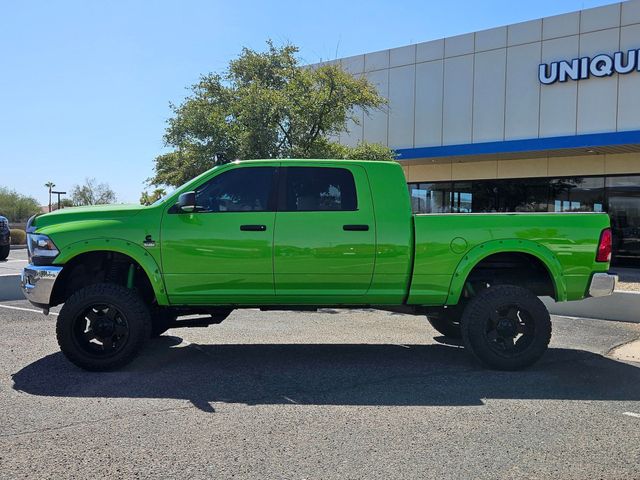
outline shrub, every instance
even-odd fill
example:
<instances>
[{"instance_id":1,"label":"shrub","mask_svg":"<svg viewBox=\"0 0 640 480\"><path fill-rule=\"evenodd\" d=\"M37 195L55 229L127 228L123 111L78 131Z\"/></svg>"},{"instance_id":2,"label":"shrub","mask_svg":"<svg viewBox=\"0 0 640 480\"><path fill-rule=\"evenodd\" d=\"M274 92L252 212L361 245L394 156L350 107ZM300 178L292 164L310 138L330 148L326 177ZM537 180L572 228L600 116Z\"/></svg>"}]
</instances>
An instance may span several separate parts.
<instances>
[{"instance_id":1,"label":"shrub","mask_svg":"<svg viewBox=\"0 0 640 480\"><path fill-rule=\"evenodd\" d=\"M26 242L26 233L24 230L20 229L12 229L10 230L11 240L11 244L14 245L24 245Z\"/></svg>"},{"instance_id":2,"label":"shrub","mask_svg":"<svg viewBox=\"0 0 640 480\"><path fill-rule=\"evenodd\" d=\"M10 222L19 222L27 220L32 215L40 212L39 204L34 198L20 194L5 187L0 186L0 215L6 216Z\"/></svg>"}]
</instances>

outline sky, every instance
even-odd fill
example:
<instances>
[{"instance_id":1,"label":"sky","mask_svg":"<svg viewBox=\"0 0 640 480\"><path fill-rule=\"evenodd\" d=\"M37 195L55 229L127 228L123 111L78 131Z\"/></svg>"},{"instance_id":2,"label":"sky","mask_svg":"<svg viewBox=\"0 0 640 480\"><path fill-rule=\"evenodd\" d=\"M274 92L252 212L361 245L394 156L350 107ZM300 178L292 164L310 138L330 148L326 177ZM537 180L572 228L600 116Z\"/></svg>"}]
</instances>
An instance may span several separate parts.
<instances>
[{"instance_id":1,"label":"sky","mask_svg":"<svg viewBox=\"0 0 640 480\"><path fill-rule=\"evenodd\" d=\"M203 74L223 71L230 60L236 57L244 46L262 50L266 39L299 45L303 63L312 63L455 35L611 3L605 0L504 0L312 1L206 1L202 0L20 1L0 1L0 185L37 198L43 205L49 201L45 182L54 181L58 190L68 190L90 176L109 184L121 202L137 202L153 170L153 159L166 150L162 138L167 119L171 116L170 102L179 103L188 95L187 89Z\"/></svg>"}]
</instances>

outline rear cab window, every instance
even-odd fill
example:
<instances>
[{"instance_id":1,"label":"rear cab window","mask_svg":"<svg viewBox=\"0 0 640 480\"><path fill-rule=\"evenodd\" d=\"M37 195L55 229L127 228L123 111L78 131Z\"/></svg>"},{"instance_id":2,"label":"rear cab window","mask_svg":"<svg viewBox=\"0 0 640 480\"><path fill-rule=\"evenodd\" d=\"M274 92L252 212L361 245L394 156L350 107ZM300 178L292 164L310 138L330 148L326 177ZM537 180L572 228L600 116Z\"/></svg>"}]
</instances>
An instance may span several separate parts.
<instances>
[{"instance_id":1,"label":"rear cab window","mask_svg":"<svg viewBox=\"0 0 640 480\"><path fill-rule=\"evenodd\" d=\"M281 191L279 206L279 211L353 211L358 210L358 201L356 187L353 175L349 169L332 167L284 167L283 171L284 177L284 187Z\"/></svg>"}]
</instances>

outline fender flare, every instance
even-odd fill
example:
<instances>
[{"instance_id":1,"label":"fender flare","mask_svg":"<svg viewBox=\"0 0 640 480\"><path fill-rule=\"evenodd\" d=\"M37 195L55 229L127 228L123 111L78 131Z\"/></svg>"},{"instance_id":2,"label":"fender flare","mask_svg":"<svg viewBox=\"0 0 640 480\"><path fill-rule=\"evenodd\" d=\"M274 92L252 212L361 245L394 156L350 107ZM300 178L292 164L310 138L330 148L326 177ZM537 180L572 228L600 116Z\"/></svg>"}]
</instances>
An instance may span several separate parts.
<instances>
[{"instance_id":1,"label":"fender flare","mask_svg":"<svg viewBox=\"0 0 640 480\"><path fill-rule=\"evenodd\" d=\"M169 305L168 297L161 272L159 267L152 255L142 247L130 241L122 239L106 238L95 238L97 239L84 240L70 244L64 247L54 262L62 266L82 254L98 251L107 251L120 253L129 257L138 263L145 272L153 289L156 299L159 305Z\"/></svg>"},{"instance_id":2,"label":"fender flare","mask_svg":"<svg viewBox=\"0 0 640 480\"><path fill-rule=\"evenodd\" d=\"M477 245L465 253L454 272L445 305L454 305L458 303L469 274L481 261L491 255L499 253L522 253L531 255L539 260L546 267L554 287L557 301L565 301L567 297L566 285L562 275L562 267L555 254L542 244L530 240L520 239L508 239L504 240L492 240Z\"/></svg>"}]
</instances>

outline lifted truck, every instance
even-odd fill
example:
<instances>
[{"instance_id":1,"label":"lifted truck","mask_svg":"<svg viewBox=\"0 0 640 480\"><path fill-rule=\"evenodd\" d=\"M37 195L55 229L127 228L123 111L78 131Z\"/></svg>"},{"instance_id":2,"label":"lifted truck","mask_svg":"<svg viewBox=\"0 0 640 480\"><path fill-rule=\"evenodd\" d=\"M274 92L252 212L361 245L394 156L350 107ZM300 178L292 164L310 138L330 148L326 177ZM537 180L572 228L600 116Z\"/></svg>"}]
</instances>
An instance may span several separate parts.
<instances>
[{"instance_id":1,"label":"lifted truck","mask_svg":"<svg viewBox=\"0 0 640 480\"><path fill-rule=\"evenodd\" d=\"M413 215L404 174L396 162L329 160L263 160L231 163L211 169L150 206L119 205L65 209L31 219L28 225L29 264L23 271L21 285L27 299L47 313L50 307L64 303L57 320L57 338L61 349L70 361L87 370L107 370L121 367L133 359L148 338L182 326L204 326L222 322L234 308L306 310L323 307L352 308L370 307L426 316L436 330L449 337L461 337L466 348L486 366L513 371L531 365L543 355L551 338L550 316L539 296L565 301L612 294L617 278L607 273L611 254L611 234L608 215L593 213L439 214Z\"/></svg>"}]
</instances>

